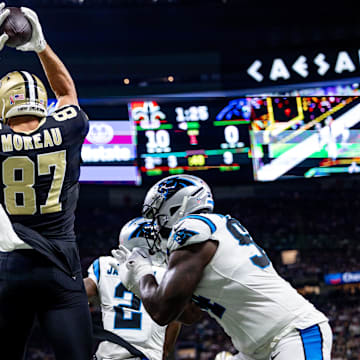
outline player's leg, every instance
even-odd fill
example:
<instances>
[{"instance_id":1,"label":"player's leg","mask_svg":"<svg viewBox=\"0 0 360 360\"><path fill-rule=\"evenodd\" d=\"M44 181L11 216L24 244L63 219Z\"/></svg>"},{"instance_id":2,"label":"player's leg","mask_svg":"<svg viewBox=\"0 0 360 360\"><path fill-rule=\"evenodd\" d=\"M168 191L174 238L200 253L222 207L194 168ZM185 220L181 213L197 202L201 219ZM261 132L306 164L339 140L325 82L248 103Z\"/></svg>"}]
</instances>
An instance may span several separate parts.
<instances>
[{"instance_id":1,"label":"player's leg","mask_svg":"<svg viewBox=\"0 0 360 360\"><path fill-rule=\"evenodd\" d=\"M49 290L52 294L52 306L38 313L40 324L52 346L57 360L87 360L91 359L93 344L91 319L88 304L88 300L84 288L81 274L79 274L75 280L60 270L54 269L55 278L54 286Z\"/></svg>"},{"instance_id":2,"label":"player's leg","mask_svg":"<svg viewBox=\"0 0 360 360\"><path fill-rule=\"evenodd\" d=\"M30 334L34 319L34 310L31 298L31 294L27 289L27 280L21 278L20 271L28 272L21 260L16 253L0 253L0 341L1 345L0 348L1 358L5 359L22 360L27 340Z\"/></svg>"},{"instance_id":3,"label":"player's leg","mask_svg":"<svg viewBox=\"0 0 360 360\"><path fill-rule=\"evenodd\" d=\"M332 335L331 328L327 322L324 322L317 325L312 326L306 329L293 331L279 341L279 342L272 353L269 360L286 360L290 359L295 360L331 360Z\"/></svg>"}]
</instances>

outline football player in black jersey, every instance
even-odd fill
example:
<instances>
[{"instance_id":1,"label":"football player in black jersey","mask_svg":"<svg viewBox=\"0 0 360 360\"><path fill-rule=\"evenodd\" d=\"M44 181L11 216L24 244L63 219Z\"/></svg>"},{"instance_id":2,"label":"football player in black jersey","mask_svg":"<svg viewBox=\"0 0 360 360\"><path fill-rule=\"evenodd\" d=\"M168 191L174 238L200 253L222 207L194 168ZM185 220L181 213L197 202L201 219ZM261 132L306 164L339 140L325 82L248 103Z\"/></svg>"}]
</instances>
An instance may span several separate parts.
<instances>
[{"instance_id":1,"label":"football player in black jersey","mask_svg":"<svg viewBox=\"0 0 360 360\"><path fill-rule=\"evenodd\" d=\"M30 9L20 8L32 25L32 39L17 49L24 51L36 51L49 83L57 99L57 109L47 117L47 94L44 86L38 77L26 71L14 71L4 76L0 82L0 188L0 358L14 360L21 359L36 315L54 350L57 360L87 360L91 358L92 346L91 321L86 293L83 284L78 251L74 231L74 213L78 197L78 182L81 158L81 147L88 130L88 120L86 115L79 107L76 91L72 78L62 62L46 43L37 15ZM0 34L1 46L7 39L7 34ZM0 23L7 17L2 15Z\"/></svg>"}]
</instances>

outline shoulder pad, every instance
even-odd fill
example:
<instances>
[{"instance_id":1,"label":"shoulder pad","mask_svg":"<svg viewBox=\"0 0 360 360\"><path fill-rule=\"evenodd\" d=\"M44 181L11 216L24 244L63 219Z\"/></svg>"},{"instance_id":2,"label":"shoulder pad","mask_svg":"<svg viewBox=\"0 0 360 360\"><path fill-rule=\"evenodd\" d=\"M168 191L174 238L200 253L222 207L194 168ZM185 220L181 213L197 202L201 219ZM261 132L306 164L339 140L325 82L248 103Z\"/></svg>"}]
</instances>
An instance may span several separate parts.
<instances>
[{"instance_id":1,"label":"shoulder pad","mask_svg":"<svg viewBox=\"0 0 360 360\"><path fill-rule=\"evenodd\" d=\"M175 224L170 235L167 246L170 253L182 247L199 243L204 242L210 239L212 234L216 229L216 227L214 223L204 215L190 215L180 220L177 224Z\"/></svg>"}]
</instances>

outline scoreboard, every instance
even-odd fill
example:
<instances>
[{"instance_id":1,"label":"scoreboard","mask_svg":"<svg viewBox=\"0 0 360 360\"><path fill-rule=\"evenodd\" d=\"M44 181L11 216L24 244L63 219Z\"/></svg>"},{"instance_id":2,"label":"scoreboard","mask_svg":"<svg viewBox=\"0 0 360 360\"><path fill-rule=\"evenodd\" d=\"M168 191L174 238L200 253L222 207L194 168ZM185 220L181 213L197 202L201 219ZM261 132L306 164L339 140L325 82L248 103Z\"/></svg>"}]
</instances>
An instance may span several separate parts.
<instances>
[{"instance_id":1,"label":"scoreboard","mask_svg":"<svg viewBox=\"0 0 360 360\"><path fill-rule=\"evenodd\" d=\"M251 109L248 98L236 99L213 98L209 99L172 101L145 101L133 102L129 104L129 114L136 127L139 158L139 165L144 182L154 181L154 177L162 177L186 172L201 176L210 176L214 180L238 183L252 181L252 166L250 156L250 123Z\"/></svg>"},{"instance_id":2,"label":"scoreboard","mask_svg":"<svg viewBox=\"0 0 360 360\"><path fill-rule=\"evenodd\" d=\"M220 98L162 98L124 103L117 106L107 105L86 105L85 109L90 119L90 128L82 149L81 182L109 183L130 185L151 184L165 176L186 173L196 175L214 185L246 184L255 181L275 181L281 179L306 178L360 173L360 96L261 96L260 97Z\"/></svg>"}]
</instances>

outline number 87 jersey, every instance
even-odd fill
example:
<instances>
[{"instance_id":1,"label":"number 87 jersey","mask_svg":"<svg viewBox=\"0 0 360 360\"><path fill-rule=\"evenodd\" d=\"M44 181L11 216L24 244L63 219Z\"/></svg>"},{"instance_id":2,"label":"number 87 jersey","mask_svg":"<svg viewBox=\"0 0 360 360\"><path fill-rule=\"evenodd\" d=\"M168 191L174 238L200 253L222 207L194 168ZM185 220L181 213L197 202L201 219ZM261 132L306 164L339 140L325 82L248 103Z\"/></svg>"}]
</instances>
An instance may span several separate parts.
<instances>
[{"instance_id":1,"label":"number 87 jersey","mask_svg":"<svg viewBox=\"0 0 360 360\"><path fill-rule=\"evenodd\" d=\"M0 161L1 183L0 200L7 212L12 223L20 223L37 231L47 239L76 240L73 229L74 213L78 197L78 180L80 171L81 155L81 147L88 130L88 120L86 115L78 106L69 105L61 108L40 120L38 127L29 133L15 132L7 125L1 125L0 132Z\"/></svg>"},{"instance_id":2,"label":"number 87 jersey","mask_svg":"<svg viewBox=\"0 0 360 360\"><path fill-rule=\"evenodd\" d=\"M175 224L169 237L167 245L169 253L186 246L212 240L217 242L218 246L214 256L204 269L203 275L193 295L193 299L204 310L214 317L232 339L234 346L240 351L246 354L252 354L263 349L268 349L275 338L285 331L296 328L303 329L323 321L327 321L326 317L277 274L266 254L253 240L246 229L234 218L217 214L193 214L185 217Z\"/></svg>"}]
</instances>

